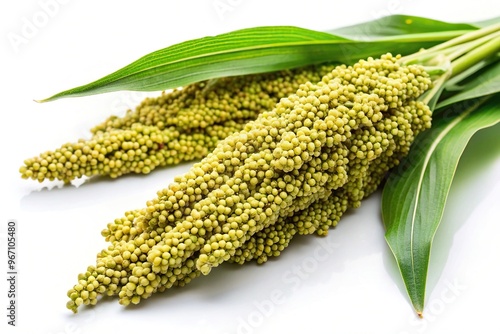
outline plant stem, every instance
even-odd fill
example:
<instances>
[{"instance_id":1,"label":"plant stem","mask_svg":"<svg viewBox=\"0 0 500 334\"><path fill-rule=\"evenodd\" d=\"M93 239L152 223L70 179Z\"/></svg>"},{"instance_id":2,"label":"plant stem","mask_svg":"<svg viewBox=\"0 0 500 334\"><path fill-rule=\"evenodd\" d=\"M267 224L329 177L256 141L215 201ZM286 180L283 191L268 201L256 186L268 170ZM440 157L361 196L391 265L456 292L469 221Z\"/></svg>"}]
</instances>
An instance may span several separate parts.
<instances>
[{"instance_id":1,"label":"plant stem","mask_svg":"<svg viewBox=\"0 0 500 334\"><path fill-rule=\"evenodd\" d=\"M423 66L426 73L430 75L432 77L440 76L445 73L449 70L449 65L447 66L440 65L442 66Z\"/></svg>"},{"instance_id":2,"label":"plant stem","mask_svg":"<svg viewBox=\"0 0 500 334\"><path fill-rule=\"evenodd\" d=\"M431 62L431 60L435 60L439 56L447 56L452 53L456 52L462 48L462 45L456 45L444 50L438 50L430 52L427 50L422 51L400 58L399 62L406 65L417 64L426 64Z\"/></svg>"},{"instance_id":3,"label":"plant stem","mask_svg":"<svg viewBox=\"0 0 500 334\"><path fill-rule=\"evenodd\" d=\"M492 39L496 38L496 37L500 36L500 31L499 31L483 37L473 41L462 44L462 46L455 51L448 55L450 61L452 61L466 53L476 48Z\"/></svg>"},{"instance_id":4,"label":"plant stem","mask_svg":"<svg viewBox=\"0 0 500 334\"><path fill-rule=\"evenodd\" d=\"M473 74L479 71L485 67L499 60L500 59L500 55L493 55L495 56L484 59L470 67L466 70L461 73L454 76L454 77L447 80L446 85L446 91L455 91L463 89L459 84L461 81L467 78Z\"/></svg>"},{"instance_id":5,"label":"plant stem","mask_svg":"<svg viewBox=\"0 0 500 334\"><path fill-rule=\"evenodd\" d=\"M498 23L466 34L437 45L428 49L427 51L434 51L446 49L450 47L474 40L498 31L500 30L500 23Z\"/></svg>"},{"instance_id":6,"label":"plant stem","mask_svg":"<svg viewBox=\"0 0 500 334\"><path fill-rule=\"evenodd\" d=\"M479 62L483 59L495 54L500 51L500 36L497 36L489 41L474 49L469 52L463 56L455 60L451 63L452 69L452 77L457 75L461 73L470 67Z\"/></svg>"},{"instance_id":7,"label":"plant stem","mask_svg":"<svg viewBox=\"0 0 500 334\"><path fill-rule=\"evenodd\" d=\"M500 24L495 24L466 34L430 48L399 59L400 64L418 64L424 66L425 71L433 77L433 86L425 95L421 96L420 100L427 104L433 109L437 102L445 86L449 80L457 76L463 80L474 73L477 69L482 67L485 60L493 58L497 58L500 51ZM457 84L454 79L452 84Z\"/></svg>"},{"instance_id":8,"label":"plant stem","mask_svg":"<svg viewBox=\"0 0 500 334\"><path fill-rule=\"evenodd\" d=\"M433 110L442 91L446 82L450 77L452 73L450 69L433 82L434 85L433 85L432 89L422 96L421 101L426 104Z\"/></svg>"},{"instance_id":9,"label":"plant stem","mask_svg":"<svg viewBox=\"0 0 500 334\"><path fill-rule=\"evenodd\" d=\"M454 57L461 56L460 51L467 52L474 43L481 44L490 39L498 32L500 31L500 23L493 25L474 31L470 32L442 43L430 48L401 58L400 62L405 64L416 63L422 64L430 60L433 60L435 56L444 55L453 55ZM468 43L472 41L472 44Z\"/></svg>"}]
</instances>

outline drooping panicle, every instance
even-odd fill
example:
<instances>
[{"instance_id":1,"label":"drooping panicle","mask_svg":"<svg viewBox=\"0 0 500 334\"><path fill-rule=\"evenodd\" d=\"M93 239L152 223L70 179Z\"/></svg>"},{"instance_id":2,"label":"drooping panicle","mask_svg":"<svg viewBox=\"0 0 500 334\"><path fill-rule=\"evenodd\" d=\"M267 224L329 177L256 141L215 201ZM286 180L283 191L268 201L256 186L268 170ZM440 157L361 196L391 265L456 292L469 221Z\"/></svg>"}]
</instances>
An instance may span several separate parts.
<instances>
[{"instance_id":1,"label":"drooping panicle","mask_svg":"<svg viewBox=\"0 0 500 334\"><path fill-rule=\"evenodd\" d=\"M302 68L269 73L232 77L195 83L168 93L164 92L159 97L147 98L133 110L128 110L124 117L112 116L91 129L92 138L66 143L53 151L47 151L35 157L26 159L19 170L23 178L41 181L47 180L61 180L67 183L83 176L105 175L114 178L130 173L147 174L159 167L176 165L182 162L201 159L214 149L218 141L242 129L247 122L256 118L259 113L271 109L279 99L293 93L302 82L319 80L323 74L331 70L332 65L319 65Z\"/></svg>"},{"instance_id":2,"label":"drooping panicle","mask_svg":"<svg viewBox=\"0 0 500 334\"><path fill-rule=\"evenodd\" d=\"M352 66L338 66L315 83L306 81L292 94L280 100L273 108L259 114L255 120L247 122L240 130L219 141L214 150L184 174L177 177L142 209L130 212L108 225L102 234L112 245L98 255L97 265L86 273L69 293L69 308L75 311L80 304L94 303L95 295L81 294L90 283L99 294L118 294L122 304L137 303L154 293L178 285L182 286L201 274L205 275L225 261L240 263L252 260L262 263L272 256L278 256L290 243L294 235L325 234L336 225L345 211L359 206L362 199L377 189L387 172L406 155L415 136L431 126L430 108L417 99L432 86L430 78L420 65L400 65L397 57L388 54L376 59L362 60Z\"/></svg>"}]
</instances>

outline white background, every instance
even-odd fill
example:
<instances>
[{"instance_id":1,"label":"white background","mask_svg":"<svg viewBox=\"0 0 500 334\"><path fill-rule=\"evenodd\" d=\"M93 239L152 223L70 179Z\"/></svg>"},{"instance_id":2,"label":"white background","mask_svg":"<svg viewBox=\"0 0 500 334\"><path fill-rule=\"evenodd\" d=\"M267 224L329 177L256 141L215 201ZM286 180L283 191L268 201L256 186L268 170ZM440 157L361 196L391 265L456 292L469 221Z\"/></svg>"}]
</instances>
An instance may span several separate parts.
<instances>
[{"instance_id":1,"label":"white background","mask_svg":"<svg viewBox=\"0 0 500 334\"><path fill-rule=\"evenodd\" d=\"M1 173L0 294L0 332L5 333L130 333L159 331L171 333L238 333L315 332L408 334L419 333L499 333L500 264L500 155L499 126L484 131L473 138L460 163L451 191L444 219L436 237L431 260L425 316L422 321L414 315L396 266L385 242L380 215L380 195L376 194L365 201L361 208L349 212L325 240L312 236L299 238L277 259L262 265L224 265L186 287L157 295L136 307L122 308L115 299L104 299L96 308L84 308L75 316L65 308L66 292L76 282L77 274L95 261L95 254L106 245L99 233L107 223L127 210L141 207L178 174L187 170L190 164L156 171L148 176L128 176L116 180L94 179L79 186L21 180L18 169L24 159L88 135L89 128L113 113L118 114L135 105L146 95L123 92L38 104L32 101L103 76L149 52L189 39L259 25L294 25L321 31L397 13L418 15L451 21L476 21L500 15L499 1L321 1L317 0L291 1L221 0L230 10L217 12L215 0L193 1L104 1L60 0L45 22L42 1L26 0L0 2L1 50L0 75L2 103L1 141L2 145ZM17 220L19 237L18 327L7 326L6 247L6 224L9 218ZM22 35L26 21L40 25L18 46L13 45L7 36ZM325 248L332 251L328 258L323 256Z\"/></svg>"}]
</instances>

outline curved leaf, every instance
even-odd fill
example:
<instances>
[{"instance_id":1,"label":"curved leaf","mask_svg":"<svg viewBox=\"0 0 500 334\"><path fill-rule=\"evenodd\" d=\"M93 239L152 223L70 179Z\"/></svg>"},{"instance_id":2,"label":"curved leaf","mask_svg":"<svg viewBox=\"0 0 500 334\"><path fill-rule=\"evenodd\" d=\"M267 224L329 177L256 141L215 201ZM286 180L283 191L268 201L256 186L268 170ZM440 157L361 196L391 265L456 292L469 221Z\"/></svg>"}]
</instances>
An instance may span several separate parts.
<instances>
[{"instance_id":1,"label":"curved leaf","mask_svg":"<svg viewBox=\"0 0 500 334\"><path fill-rule=\"evenodd\" d=\"M388 52L406 54L431 46L462 34L463 30L440 31L429 33L427 28L423 33L393 36L374 41L357 41L327 33L289 26L276 26L272 27L259 27L239 30L215 36L196 39L177 44L151 53L116 71L94 82L61 92L38 102L45 102L64 97L84 96L122 90L147 91L158 91L186 85L194 82L228 76L274 71L324 62L333 62L350 63L369 56L377 56Z\"/></svg>"},{"instance_id":2,"label":"curved leaf","mask_svg":"<svg viewBox=\"0 0 500 334\"><path fill-rule=\"evenodd\" d=\"M412 146L409 154L396 169L392 171L383 190L382 201L382 212L386 235L386 240L395 257L412 303L418 314L423 314L426 279L431 247L434 236L442 217L448 193L461 155L472 135L479 130L500 122L500 94L478 100L469 100L455 105L437 116L431 129L418 136Z\"/></svg>"}]
</instances>

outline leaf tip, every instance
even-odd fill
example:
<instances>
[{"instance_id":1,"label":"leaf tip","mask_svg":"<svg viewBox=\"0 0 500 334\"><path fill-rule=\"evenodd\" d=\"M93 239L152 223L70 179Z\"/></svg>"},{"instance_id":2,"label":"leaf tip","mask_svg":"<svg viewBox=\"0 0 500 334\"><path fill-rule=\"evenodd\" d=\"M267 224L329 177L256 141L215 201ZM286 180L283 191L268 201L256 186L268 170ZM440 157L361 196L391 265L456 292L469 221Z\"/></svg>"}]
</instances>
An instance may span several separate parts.
<instances>
[{"instance_id":1,"label":"leaf tip","mask_svg":"<svg viewBox=\"0 0 500 334\"><path fill-rule=\"evenodd\" d=\"M417 311L417 316L421 319L423 319L423 312L421 311Z\"/></svg>"},{"instance_id":2,"label":"leaf tip","mask_svg":"<svg viewBox=\"0 0 500 334\"><path fill-rule=\"evenodd\" d=\"M57 97L55 94L55 96L47 97L49 98L37 99L33 99L34 102L40 103L44 103L52 101L58 98Z\"/></svg>"}]
</instances>

